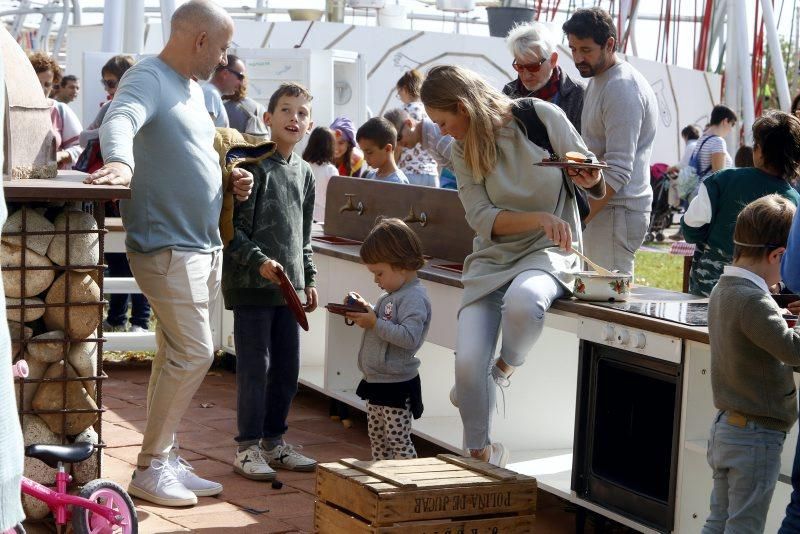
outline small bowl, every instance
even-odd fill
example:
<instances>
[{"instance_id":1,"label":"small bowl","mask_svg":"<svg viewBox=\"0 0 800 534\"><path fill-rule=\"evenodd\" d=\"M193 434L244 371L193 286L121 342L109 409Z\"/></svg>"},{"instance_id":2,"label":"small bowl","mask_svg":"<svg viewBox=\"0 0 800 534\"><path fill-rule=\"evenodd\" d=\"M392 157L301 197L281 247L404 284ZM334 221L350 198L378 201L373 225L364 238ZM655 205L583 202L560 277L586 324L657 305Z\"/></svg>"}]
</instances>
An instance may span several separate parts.
<instances>
[{"instance_id":1,"label":"small bowl","mask_svg":"<svg viewBox=\"0 0 800 534\"><path fill-rule=\"evenodd\" d=\"M630 292L632 279L632 275L625 273L614 273L612 276L604 275L594 271L583 271L575 274L575 280L573 289L573 293L579 300L594 301L626 301L630 296Z\"/></svg>"}]
</instances>

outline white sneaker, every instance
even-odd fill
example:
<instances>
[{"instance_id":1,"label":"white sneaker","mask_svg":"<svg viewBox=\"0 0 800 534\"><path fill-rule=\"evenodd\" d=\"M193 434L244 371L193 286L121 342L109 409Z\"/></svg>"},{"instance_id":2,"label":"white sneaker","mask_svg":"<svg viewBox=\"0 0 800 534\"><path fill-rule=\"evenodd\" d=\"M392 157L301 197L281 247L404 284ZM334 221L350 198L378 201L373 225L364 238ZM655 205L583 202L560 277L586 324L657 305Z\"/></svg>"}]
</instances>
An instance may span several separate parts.
<instances>
[{"instance_id":1,"label":"white sneaker","mask_svg":"<svg viewBox=\"0 0 800 534\"><path fill-rule=\"evenodd\" d=\"M165 506L189 506L197 504L197 496L183 485L178 479L167 461L159 459L153 459L149 467L145 470L135 469L127 490L130 495L157 504Z\"/></svg>"},{"instance_id":2,"label":"white sneaker","mask_svg":"<svg viewBox=\"0 0 800 534\"><path fill-rule=\"evenodd\" d=\"M492 378L497 385L497 386L501 388L501 392L503 395L503 402L504 400L504 394L503 389L509 387L510 383L510 373L508 374L500 369L497 365L493 365L491 371ZM453 406L457 407L459 406L455 384L451 389L449 395L449 400Z\"/></svg>"},{"instance_id":3,"label":"white sneaker","mask_svg":"<svg viewBox=\"0 0 800 534\"><path fill-rule=\"evenodd\" d=\"M111 332L124 332L125 330L125 326L123 325L111 325L107 320L103 320L103 329L104 333Z\"/></svg>"},{"instance_id":4,"label":"white sneaker","mask_svg":"<svg viewBox=\"0 0 800 534\"><path fill-rule=\"evenodd\" d=\"M458 401L456 390L456 386L454 385L451 389L449 393L449 399L452 405L456 407L458 407L459 406Z\"/></svg>"},{"instance_id":5,"label":"white sneaker","mask_svg":"<svg viewBox=\"0 0 800 534\"><path fill-rule=\"evenodd\" d=\"M317 462L295 451L293 446L283 443L270 450L261 449L262 455L271 467L285 469L295 471L312 471L316 468Z\"/></svg>"},{"instance_id":6,"label":"white sneaker","mask_svg":"<svg viewBox=\"0 0 800 534\"><path fill-rule=\"evenodd\" d=\"M504 468L508 462L509 453L506 447L501 443L493 443L490 445L491 449L489 463L498 467Z\"/></svg>"},{"instance_id":7,"label":"white sneaker","mask_svg":"<svg viewBox=\"0 0 800 534\"><path fill-rule=\"evenodd\" d=\"M133 325L133 324L129 326L128 332L133 333L147 333L149 330L138 325Z\"/></svg>"},{"instance_id":8,"label":"white sneaker","mask_svg":"<svg viewBox=\"0 0 800 534\"><path fill-rule=\"evenodd\" d=\"M194 469L186 460L174 453L174 449L168 459L169 464L179 482L180 482L190 491L198 497L212 496L217 495L223 491L223 487L220 483L204 479L198 476L194 473Z\"/></svg>"},{"instance_id":9,"label":"white sneaker","mask_svg":"<svg viewBox=\"0 0 800 534\"><path fill-rule=\"evenodd\" d=\"M253 444L243 451L237 452L234 462L234 472L248 479L264 481L274 480L276 477L276 473L270 466L262 454L262 450L257 444Z\"/></svg>"}]
</instances>

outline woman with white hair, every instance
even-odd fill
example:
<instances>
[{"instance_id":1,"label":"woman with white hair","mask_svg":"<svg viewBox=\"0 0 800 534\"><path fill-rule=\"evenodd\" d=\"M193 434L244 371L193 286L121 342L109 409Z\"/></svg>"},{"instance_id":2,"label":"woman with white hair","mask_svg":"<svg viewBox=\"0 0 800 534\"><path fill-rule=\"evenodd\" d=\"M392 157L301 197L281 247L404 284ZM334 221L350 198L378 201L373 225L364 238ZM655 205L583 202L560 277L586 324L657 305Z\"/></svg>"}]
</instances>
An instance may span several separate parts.
<instances>
[{"instance_id":1,"label":"woman with white hair","mask_svg":"<svg viewBox=\"0 0 800 534\"><path fill-rule=\"evenodd\" d=\"M514 99L526 97L534 97L553 103L562 109L576 129L580 132L581 126L581 116L585 86L569 77L558 65L558 53L555 38L545 25L540 23L516 25L509 33L506 39L507 45L514 59L512 65L518 75L517 79L506 84L503 89L503 93Z\"/></svg>"}]
</instances>

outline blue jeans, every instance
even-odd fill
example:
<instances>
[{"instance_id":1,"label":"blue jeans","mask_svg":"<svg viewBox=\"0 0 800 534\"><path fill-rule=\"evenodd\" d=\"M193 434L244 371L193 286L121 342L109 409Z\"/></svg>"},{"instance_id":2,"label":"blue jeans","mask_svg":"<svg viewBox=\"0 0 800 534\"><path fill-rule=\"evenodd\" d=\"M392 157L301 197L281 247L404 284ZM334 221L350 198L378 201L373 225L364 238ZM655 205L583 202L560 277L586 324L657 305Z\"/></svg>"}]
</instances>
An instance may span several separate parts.
<instances>
[{"instance_id":1,"label":"blue jeans","mask_svg":"<svg viewBox=\"0 0 800 534\"><path fill-rule=\"evenodd\" d=\"M516 367L523 364L526 356L540 336L544 326L545 314L554 300L562 296L564 289L551 274L539 270L529 270L521 273L509 284L464 307L458 314L455 368L456 395L464 430L464 444L467 449L479 451L490 444L491 419L496 400L496 386L492 377L495 357L494 353L501 327L503 335L500 355L507 364Z\"/></svg>"},{"instance_id":2,"label":"blue jeans","mask_svg":"<svg viewBox=\"0 0 800 534\"><path fill-rule=\"evenodd\" d=\"M128 300L131 302L131 314L130 323L141 327L145 329L149 329L149 321L151 313L150 305L147 299L143 294L110 294L107 318L108 323L113 326L125 326L127 319ZM126 253L106 253L105 259L108 266L106 274L110 277L132 277Z\"/></svg>"},{"instance_id":3,"label":"blue jeans","mask_svg":"<svg viewBox=\"0 0 800 534\"><path fill-rule=\"evenodd\" d=\"M748 421L744 427L735 426L728 423L728 414L720 411L712 424L707 455L708 462L713 471L713 487L710 499L710 514L702 530L702 534L731 533L763 533L770 503L780 470L780 457L786 433L781 431L772 430Z\"/></svg>"},{"instance_id":4,"label":"blue jeans","mask_svg":"<svg viewBox=\"0 0 800 534\"><path fill-rule=\"evenodd\" d=\"M406 177L411 185L418 185L432 187L439 187L439 179L438 175L434 174L422 174L406 172L404 171Z\"/></svg>"},{"instance_id":5,"label":"blue jeans","mask_svg":"<svg viewBox=\"0 0 800 534\"><path fill-rule=\"evenodd\" d=\"M786 513L784 519L778 532L780 534L800 534L800 440L798 438L794 457L791 477L792 491L790 502L786 508Z\"/></svg>"},{"instance_id":6,"label":"blue jeans","mask_svg":"<svg viewBox=\"0 0 800 534\"><path fill-rule=\"evenodd\" d=\"M266 443L278 443L288 428L286 421L292 400L296 393L299 370L299 326L288 306L235 306L233 310L234 316L234 338L237 360L237 413L238 435L235 439L242 447L256 444L263 438Z\"/></svg>"}]
</instances>

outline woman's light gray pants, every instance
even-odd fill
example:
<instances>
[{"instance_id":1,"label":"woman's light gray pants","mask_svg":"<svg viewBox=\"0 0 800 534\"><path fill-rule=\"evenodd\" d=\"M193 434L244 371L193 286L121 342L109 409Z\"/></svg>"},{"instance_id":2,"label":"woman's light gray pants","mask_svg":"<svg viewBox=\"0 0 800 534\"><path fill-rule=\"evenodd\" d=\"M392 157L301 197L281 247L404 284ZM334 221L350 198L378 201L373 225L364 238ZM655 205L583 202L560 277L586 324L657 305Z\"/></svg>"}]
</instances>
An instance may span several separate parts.
<instances>
[{"instance_id":1,"label":"woman's light gray pants","mask_svg":"<svg viewBox=\"0 0 800 534\"><path fill-rule=\"evenodd\" d=\"M524 363L525 357L538 339L543 329L545 313L555 299L561 296L564 290L551 274L539 270L523 271L510 283L462 309L459 314L456 347L455 372L456 393L464 430L464 444L467 449L479 451L491 443L489 434L496 398L496 385L492 377L492 369L495 358L494 354L499 332L502 326L503 337L499 356L510 365L516 367Z\"/></svg>"}]
</instances>

